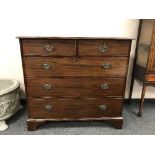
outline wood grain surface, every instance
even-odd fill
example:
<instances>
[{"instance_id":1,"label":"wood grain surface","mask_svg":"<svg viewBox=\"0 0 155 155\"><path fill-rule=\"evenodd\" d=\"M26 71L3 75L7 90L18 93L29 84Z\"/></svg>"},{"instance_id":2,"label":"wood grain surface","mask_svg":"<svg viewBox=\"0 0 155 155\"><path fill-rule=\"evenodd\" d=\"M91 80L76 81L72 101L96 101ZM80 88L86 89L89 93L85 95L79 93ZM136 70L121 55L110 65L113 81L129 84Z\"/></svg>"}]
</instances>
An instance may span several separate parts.
<instances>
[{"instance_id":1,"label":"wood grain surface","mask_svg":"<svg viewBox=\"0 0 155 155\"><path fill-rule=\"evenodd\" d=\"M48 97L67 98L72 98L91 97L123 97L123 92L124 94L123 88L125 84L125 82L124 78L75 78L71 77L73 78L29 78L27 79L27 83L28 97L42 97L46 96ZM46 89L43 87L47 84L51 86L51 88L50 89ZM107 88L102 88L103 85L107 86Z\"/></svg>"},{"instance_id":2,"label":"wood grain surface","mask_svg":"<svg viewBox=\"0 0 155 155\"><path fill-rule=\"evenodd\" d=\"M78 48L79 56L128 56L130 51L130 44L131 42L127 40L121 40L123 41L115 40L105 40L101 39L99 40L78 40ZM108 51L106 52L101 52L99 49L104 43L106 47L107 45Z\"/></svg>"},{"instance_id":3,"label":"wood grain surface","mask_svg":"<svg viewBox=\"0 0 155 155\"><path fill-rule=\"evenodd\" d=\"M73 58L57 58L33 57L26 57L24 60L25 68L25 72L27 77L29 76L33 77L34 76L38 76L42 77L49 76L86 76L97 77L95 76L104 77L125 77L126 75L127 68L128 62L128 58L104 58L100 57L96 58L95 57L91 58L77 58L79 59ZM109 64L113 66L109 69L105 69L101 66L104 64ZM47 69L43 69L42 66L43 64L47 64L52 67L51 68L46 70Z\"/></svg>"},{"instance_id":4,"label":"wood grain surface","mask_svg":"<svg viewBox=\"0 0 155 155\"><path fill-rule=\"evenodd\" d=\"M43 39L45 40L24 40L22 41L23 45L23 52L24 56L75 56L75 41L73 40L49 40ZM45 47L50 47L48 48L52 50L50 51L46 51Z\"/></svg>"},{"instance_id":5,"label":"wood grain surface","mask_svg":"<svg viewBox=\"0 0 155 155\"><path fill-rule=\"evenodd\" d=\"M29 104L30 118L43 119L53 118L54 119L67 119L90 118L97 118L106 116L110 116L112 117L117 116L121 116L122 99L51 99L48 98L44 99L27 99L29 100ZM100 105L104 105L107 106L107 110L100 110ZM52 109L49 111L46 110L46 106L52 106Z\"/></svg>"}]
</instances>

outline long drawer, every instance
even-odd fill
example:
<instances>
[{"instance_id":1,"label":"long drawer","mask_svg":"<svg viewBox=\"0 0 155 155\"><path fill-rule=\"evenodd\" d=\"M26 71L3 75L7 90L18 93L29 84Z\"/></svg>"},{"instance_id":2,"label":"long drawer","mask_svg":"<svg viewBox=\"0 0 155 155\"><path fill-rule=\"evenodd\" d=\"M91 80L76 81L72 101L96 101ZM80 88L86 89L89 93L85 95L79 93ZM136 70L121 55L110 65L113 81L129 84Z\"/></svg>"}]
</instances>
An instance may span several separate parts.
<instances>
[{"instance_id":1,"label":"long drawer","mask_svg":"<svg viewBox=\"0 0 155 155\"><path fill-rule=\"evenodd\" d=\"M57 119L55 120L64 119L72 120L76 119L97 118L107 117L109 116L111 117L118 116L116 117L121 116L122 106L122 99L28 99L29 107L29 118L40 119Z\"/></svg>"},{"instance_id":2,"label":"long drawer","mask_svg":"<svg viewBox=\"0 0 155 155\"><path fill-rule=\"evenodd\" d=\"M71 77L73 78L37 78L39 79L33 78L28 78L27 81L27 86L26 86L28 91L27 92L28 97L43 97L47 96L47 97L66 98L72 98L91 97L108 97L123 96L125 80L122 78L75 78Z\"/></svg>"},{"instance_id":3,"label":"long drawer","mask_svg":"<svg viewBox=\"0 0 155 155\"><path fill-rule=\"evenodd\" d=\"M22 40L23 55L26 56L75 56L75 41L73 40L59 40L39 39L35 39L37 40L29 39L30 40L25 39L27 40Z\"/></svg>"},{"instance_id":4,"label":"long drawer","mask_svg":"<svg viewBox=\"0 0 155 155\"><path fill-rule=\"evenodd\" d=\"M111 77L125 77L128 63L128 58L116 58L110 57L112 58L107 57L87 58L55 58L35 57L25 57L24 60L25 69L25 73L27 77L39 76L43 77L48 76L89 76L94 77L92 76Z\"/></svg>"},{"instance_id":5,"label":"long drawer","mask_svg":"<svg viewBox=\"0 0 155 155\"><path fill-rule=\"evenodd\" d=\"M99 39L95 40L78 40L78 48L79 56L128 56L130 51L130 47L131 41L129 40L118 40Z\"/></svg>"}]
</instances>

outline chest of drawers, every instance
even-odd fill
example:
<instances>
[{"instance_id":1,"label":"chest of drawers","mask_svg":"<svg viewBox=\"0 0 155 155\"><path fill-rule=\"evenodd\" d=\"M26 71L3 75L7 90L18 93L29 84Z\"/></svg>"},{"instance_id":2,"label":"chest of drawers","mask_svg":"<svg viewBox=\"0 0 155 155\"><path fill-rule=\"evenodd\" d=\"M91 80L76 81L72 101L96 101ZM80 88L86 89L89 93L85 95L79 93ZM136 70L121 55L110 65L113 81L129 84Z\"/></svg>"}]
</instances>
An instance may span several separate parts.
<instances>
[{"instance_id":1,"label":"chest of drawers","mask_svg":"<svg viewBox=\"0 0 155 155\"><path fill-rule=\"evenodd\" d=\"M21 50L24 74L24 78L26 91L28 117L27 124L28 130L35 130L37 126L48 121L74 121L78 120L82 121L97 120L108 120L117 128L122 128L123 120L122 113L128 65L130 52L131 40L117 39L93 38L70 38L48 37L19 37Z\"/></svg>"}]
</instances>

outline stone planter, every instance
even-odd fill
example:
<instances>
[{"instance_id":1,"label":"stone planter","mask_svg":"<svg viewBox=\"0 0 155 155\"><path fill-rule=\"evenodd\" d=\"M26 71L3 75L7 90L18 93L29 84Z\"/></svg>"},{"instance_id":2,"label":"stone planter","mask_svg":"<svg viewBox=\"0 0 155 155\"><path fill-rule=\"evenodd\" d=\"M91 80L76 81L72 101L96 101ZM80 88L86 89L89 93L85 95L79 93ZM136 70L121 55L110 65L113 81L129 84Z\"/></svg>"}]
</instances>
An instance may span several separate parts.
<instances>
[{"instance_id":1,"label":"stone planter","mask_svg":"<svg viewBox=\"0 0 155 155\"><path fill-rule=\"evenodd\" d=\"M19 88L20 86L18 81L17 80L1 79L0 80L0 131L5 131L8 127L5 121L5 120L9 118L22 107L20 107L19 92Z\"/></svg>"}]
</instances>

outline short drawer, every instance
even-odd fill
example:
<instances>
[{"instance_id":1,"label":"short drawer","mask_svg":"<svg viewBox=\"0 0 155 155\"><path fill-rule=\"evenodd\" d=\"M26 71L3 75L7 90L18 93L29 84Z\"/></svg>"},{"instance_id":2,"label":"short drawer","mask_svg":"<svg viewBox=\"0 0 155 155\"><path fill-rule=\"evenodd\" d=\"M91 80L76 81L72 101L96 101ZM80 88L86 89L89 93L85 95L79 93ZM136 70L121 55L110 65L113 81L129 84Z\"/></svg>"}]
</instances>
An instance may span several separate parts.
<instances>
[{"instance_id":1,"label":"short drawer","mask_svg":"<svg viewBox=\"0 0 155 155\"><path fill-rule=\"evenodd\" d=\"M75 45L74 40L49 40L43 39L45 40L35 39L25 39L27 40L22 40L23 55L26 56L74 56L75 54Z\"/></svg>"},{"instance_id":2,"label":"short drawer","mask_svg":"<svg viewBox=\"0 0 155 155\"><path fill-rule=\"evenodd\" d=\"M27 81L27 93L28 97L47 97L66 98L72 98L91 97L117 97L121 97L123 96L125 80L122 78L36 78L28 78Z\"/></svg>"},{"instance_id":3,"label":"short drawer","mask_svg":"<svg viewBox=\"0 0 155 155\"><path fill-rule=\"evenodd\" d=\"M122 77L126 76L127 67L128 63L128 58L108 58L110 57L104 58L100 57L96 58L81 58L77 59L73 58L55 58L35 57L31 58L26 57L24 60L25 68L25 72L27 77L34 76L38 76L42 77L49 76L89 76L94 77L98 76L105 77Z\"/></svg>"},{"instance_id":4,"label":"short drawer","mask_svg":"<svg viewBox=\"0 0 155 155\"><path fill-rule=\"evenodd\" d=\"M51 99L47 98L49 99L28 99L29 107L29 118L40 119L57 119L55 120L64 119L70 120L79 119L83 119L88 118L86 119L93 118L99 118L111 116L111 117L118 116L118 117L121 116L122 106L122 99Z\"/></svg>"},{"instance_id":5,"label":"short drawer","mask_svg":"<svg viewBox=\"0 0 155 155\"><path fill-rule=\"evenodd\" d=\"M101 40L79 40L78 43L78 51L80 56L128 56L130 51L131 41L129 40L103 40L99 39Z\"/></svg>"}]
</instances>

